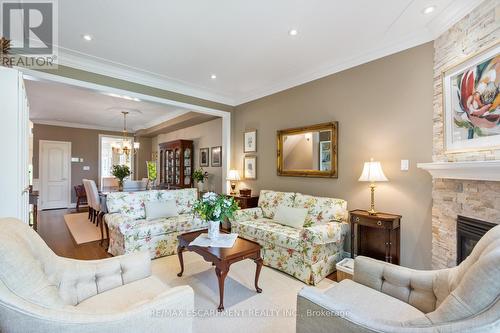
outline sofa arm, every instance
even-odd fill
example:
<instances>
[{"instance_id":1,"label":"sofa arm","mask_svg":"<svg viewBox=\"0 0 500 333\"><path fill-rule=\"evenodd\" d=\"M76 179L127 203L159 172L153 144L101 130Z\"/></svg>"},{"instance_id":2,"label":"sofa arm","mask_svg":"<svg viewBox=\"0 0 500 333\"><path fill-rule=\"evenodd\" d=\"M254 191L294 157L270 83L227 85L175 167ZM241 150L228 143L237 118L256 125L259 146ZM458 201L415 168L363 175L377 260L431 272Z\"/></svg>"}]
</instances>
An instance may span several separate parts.
<instances>
[{"instance_id":1,"label":"sofa arm","mask_svg":"<svg viewBox=\"0 0 500 333\"><path fill-rule=\"evenodd\" d=\"M194 313L194 292L190 286L180 286L169 289L150 300L131 305L116 312L107 312L99 311L91 312L80 310L76 307L69 306L57 309L50 309L22 301L22 303L15 307L11 306L7 307L0 303L0 319L9 319L0 321L0 331L16 333L28 333L32 332L43 333L62 333L105 332L114 333L157 332L173 333L180 332L191 333Z\"/></svg>"},{"instance_id":2,"label":"sofa arm","mask_svg":"<svg viewBox=\"0 0 500 333\"><path fill-rule=\"evenodd\" d=\"M233 217L230 222L240 222L262 218L263 218L263 213L261 208L260 207L257 207L253 208L246 209L240 210L238 210L233 213Z\"/></svg>"},{"instance_id":3,"label":"sofa arm","mask_svg":"<svg viewBox=\"0 0 500 333\"><path fill-rule=\"evenodd\" d=\"M354 270L353 279L354 281L391 296L399 299L415 307L425 313L435 311L437 298L434 292L434 280L439 271L420 271L392 264L371 258L361 256L357 256L354 261Z\"/></svg>"},{"instance_id":4,"label":"sofa arm","mask_svg":"<svg viewBox=\"0 0 500 333\"><path fill-rule=\"evenodd\" d=\"M332 222L329 223L316 225L302 229L300 233L300 238L304 241L318 245L333 243L343 242L349 226L346 223Z\"/></svg>"},{"instance_id":5,"label":"sofa arm","mask_svg":"<svg viewBox=\"0 0 500 333\"><path fill-rule=\"evenodd\" d=\"M109 213L104 215L104 219L109 229L114 229L119 228L123 225L127 223L132 223L135 219L120 213Z\"/></svg>"}]
</instances>

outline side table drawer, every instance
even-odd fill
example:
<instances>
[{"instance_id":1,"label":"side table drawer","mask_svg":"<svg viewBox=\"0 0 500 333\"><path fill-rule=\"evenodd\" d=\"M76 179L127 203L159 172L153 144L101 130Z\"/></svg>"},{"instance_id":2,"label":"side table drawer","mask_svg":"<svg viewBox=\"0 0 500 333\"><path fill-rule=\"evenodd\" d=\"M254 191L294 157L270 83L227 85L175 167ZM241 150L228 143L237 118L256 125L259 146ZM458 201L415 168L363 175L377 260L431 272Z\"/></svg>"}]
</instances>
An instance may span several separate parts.
<instances>
[{"instance_id":1,"label":"side table drawer","mask_svg":"<svg viewBox=\"0 0 500 333\"><path fill-rule=\"evenodd\" d=\"M362 217L363 216L357 216L353 215L352 217L351 215L352 222L357 223L357 224L371 227L375 228L386 229L391 229L397 227L393 225L393 222L389 221L376 220Z\"/></svg>"}]
</instances>

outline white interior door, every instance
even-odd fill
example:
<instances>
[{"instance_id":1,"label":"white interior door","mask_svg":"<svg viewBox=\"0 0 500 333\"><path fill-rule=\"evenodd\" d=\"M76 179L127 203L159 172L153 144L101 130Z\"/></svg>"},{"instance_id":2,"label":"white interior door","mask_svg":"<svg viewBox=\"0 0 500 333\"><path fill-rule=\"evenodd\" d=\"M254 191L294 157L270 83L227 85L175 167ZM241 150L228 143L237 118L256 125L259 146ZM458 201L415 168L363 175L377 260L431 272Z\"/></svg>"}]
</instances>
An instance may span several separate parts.
<instances>
[{"instance_id":1,"label":"white interior door","mask_svg":"<svg viewBox=\"0 0 500 333\"><path fill-rule=\"evenodd\" d=\"M16 69L0 67L0 149L3 155L3 162L0 167L0 217L11 217L18 218L27 224L29 221L28 173L29 123L29 107L27 98L21 73Z\"/></svg>"},{"instance_id":2,"label":"white interior door","mask_svg":"<svg viewBox=\"0 0 500 333\"><path fill-rule=\"evenodd\" d=\"M40 140L40 171L39 169L41 190L40 196L42 209L68 208L70 204L70 168L71 142L50 141Z\"/></svg>"}]
</instances>

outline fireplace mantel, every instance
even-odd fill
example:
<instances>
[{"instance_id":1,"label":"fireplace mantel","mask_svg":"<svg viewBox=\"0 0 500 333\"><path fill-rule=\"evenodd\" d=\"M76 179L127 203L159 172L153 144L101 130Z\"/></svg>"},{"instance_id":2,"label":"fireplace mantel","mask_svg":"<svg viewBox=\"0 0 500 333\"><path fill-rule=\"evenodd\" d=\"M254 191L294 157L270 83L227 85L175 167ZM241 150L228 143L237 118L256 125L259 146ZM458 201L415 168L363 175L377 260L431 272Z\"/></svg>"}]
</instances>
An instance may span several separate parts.
<instances>
[{"instance_id":1,"label":"fireplace mantel","mask_svg":"<svg viewBox=\"0 0 500 333\"><path fill-rule=\"evenodd\" d=\"M500 160L490 160L488 161L475 161L453 162L442 162L422 163L418 163L416 167L426 170L431 174L433 178L455 179L472 180L495 181L500 181Z\"/></svg>"}]
</instances>

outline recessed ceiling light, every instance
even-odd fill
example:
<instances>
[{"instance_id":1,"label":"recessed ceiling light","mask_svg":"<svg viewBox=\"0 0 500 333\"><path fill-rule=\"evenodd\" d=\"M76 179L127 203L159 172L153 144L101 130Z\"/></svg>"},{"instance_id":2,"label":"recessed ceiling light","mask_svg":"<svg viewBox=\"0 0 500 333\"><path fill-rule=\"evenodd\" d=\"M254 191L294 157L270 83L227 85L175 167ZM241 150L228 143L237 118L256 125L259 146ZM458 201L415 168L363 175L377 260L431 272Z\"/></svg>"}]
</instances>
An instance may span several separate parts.
<instances>
[{"instance_id":1,"label":"recessed ceiling light","mask_svg":"<svg viewBox=\"0 0 500 333\"><path fill-rule=\"evenodd\" d=\"M213 80L214 80L218 77L214 74L211 74L210 78Z\"/></svg>"},{"instance_id":2,"label":"recessed ceiling light","mask_svg":"<svg viewBox=\"0 0 500 333\"><path fill-rule=\"evenodd\" d=\"M428 6L429 7L425 7L423 10L424 15L425 14L429 14L435 11L436 7L434 6Z\"/></svg>"},{"instance_id":3,"label":"recessed ceiling light","mask_svg":"<svg viewBox=\"0 0 500 333\"><path fill-rule=\"evenodd\" d=\"M289 35L292 36L296 36L298 33L299 32L295 29L291 29L290 31L289 29Z\"/></svg>"},{"instance_id":4,"label":"recessed ceiling light","mask_svg":"<svg viewBox=\"0 0 500 333\"><path fill-rule=\"evenodd\" d=\"M92 41L93 37L92 36L88 34L85 34L81 37L85 40L88 41Z\"/></svg>"}]
</instances>

